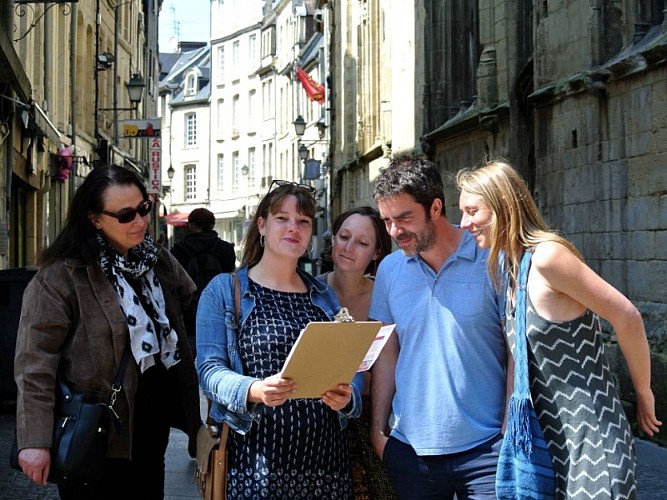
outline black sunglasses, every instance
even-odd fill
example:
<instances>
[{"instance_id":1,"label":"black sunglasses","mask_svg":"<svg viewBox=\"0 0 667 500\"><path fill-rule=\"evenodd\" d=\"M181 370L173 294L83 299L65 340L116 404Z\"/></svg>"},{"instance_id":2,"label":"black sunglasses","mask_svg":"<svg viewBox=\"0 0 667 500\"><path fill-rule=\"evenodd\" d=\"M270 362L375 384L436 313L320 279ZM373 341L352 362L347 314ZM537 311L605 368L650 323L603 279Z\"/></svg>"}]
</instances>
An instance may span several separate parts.
<instances>
[{"instance_id":1,"label":"black sunglasses","mask_svg":"<svg viewBox=\"0 0 667 500\"><path fill-rule=\"evenodd\" d=\"M279 180L277 179L272 181L267 194L272 191L274 187L295 186L307 190L310 194L314 196L316 192L316 187L291 181L283 180Z\"/></svg>"},{"instance_id":2,"label":"black sunglasses","mask_svg":"<svg viewBox=\"0 0 667 500\"><path fill-rule=\"evenodd\" d=\"M119 223L124 224L129 223L135 220L137 214L142 217L143 217L149 214L153 207L153 200L145 200L138 205L135 209L126 208L114 213L108 211L102 210L101 213L117 219Z\"/></svg>"}]
</instances>

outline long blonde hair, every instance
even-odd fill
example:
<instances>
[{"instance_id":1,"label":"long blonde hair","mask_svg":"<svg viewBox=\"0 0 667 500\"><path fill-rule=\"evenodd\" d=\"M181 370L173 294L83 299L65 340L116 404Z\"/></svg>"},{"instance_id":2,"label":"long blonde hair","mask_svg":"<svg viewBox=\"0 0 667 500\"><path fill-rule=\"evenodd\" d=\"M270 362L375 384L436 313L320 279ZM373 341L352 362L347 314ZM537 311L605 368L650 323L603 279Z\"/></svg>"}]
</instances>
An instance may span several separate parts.
<instances>
[{"instance_id":1,"label":"long blonde hair","mask_svg":"<svg viewBox=\"0 0 667 500\"><path fill-rule=\"evenodd\" d=\"M527 184L510 164L500 158L485 162L480 166L459 171L455 179L459 190L481 198L492 212L492 219L489 225L490 239L490 252L488 260L488 270L493 283L499 290L501 285L501 270L499 266L502 252L504 256L505 271L509 273L512 285L517 282L519 265L523 252L541 242L551 241L563 244L579 258L584 260L578 250L568 241L546 225L529 191Z\"/></svg>"}]
</instances>

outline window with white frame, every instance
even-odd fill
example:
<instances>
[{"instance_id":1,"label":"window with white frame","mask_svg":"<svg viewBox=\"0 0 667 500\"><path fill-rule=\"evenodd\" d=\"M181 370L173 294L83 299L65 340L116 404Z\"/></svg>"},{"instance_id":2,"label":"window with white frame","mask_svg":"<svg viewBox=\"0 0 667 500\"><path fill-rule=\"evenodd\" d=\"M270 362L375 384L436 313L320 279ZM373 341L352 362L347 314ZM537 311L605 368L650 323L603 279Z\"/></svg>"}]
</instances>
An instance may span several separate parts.
<instances>
[{"instance_id":1,"label":"window with white frame","mask_svg":"<svg viewBox=\"0 0 667 500\"><path fill-rule=\"evenodd\" d=\"M217 137L222 138L224 129L224 99L217 99L217 107L216 111L217 115L216 126Z\"/></svg>"},{"instance_id":2,"label":"window with white frame","mask_svg":"<svg viewBox=\"0 0 667 500\"><path fill-rule=\"evenodd\" d=\"M241 174L241 168L240 163L239 152L235 151L232 155L233 180L233 186L234 192L238 192L239 190Z\"/></svg>"},{"instance_id":3,"label":"window with white frame","mask_svg":"<svg viewBox=\"0 0 667 500\"><path fill-rule=\"evenodd\" d=\"M197 144L197 130L196 113L187 113L184 118L185 122L184 126L185 130L185 146L193 146Z\"/></svg>"},{"instance_id":4,"label":"window with white frame","mask_svg":"<svg viewBox=\"0 0 667 500\"><path fill-rule=\"evenodd\" d=\"M248 106L247 119L247 123L250 127L251 125L257 122L254 119L256 108L256 90L251 90L248 94Z\"/></svg>"},{"instance_id":5,"label":"window with white frame","mask_svg":"<svg viewBox=\"0 0 667 500\"><path fill-rule=\"evenodd\" d=\"M196 165L185 165L184 169L185 177L185 200L194 200L196 197Z\"/></svg>"},{"instance_id":6,"label":"window with white frame","mask_svg":"<svg viewBox=\"0 0 667 500\"><path fill-rule=\"evenodd\" d=\"M252 33L249 37L248 58L250 66L253 69L258 66L257 51L257 35Z\"/></svg>"},{"instance_id":7,"label":"window with white frame","mask_svg":"<svg viewBox=\"0 0 667 500\"><path fill-rule=\"evenodd\" d=\"M218 192L221 193L223 192L224 184L224 154L218 154L217 159L217 172Z\"/></svg>"},{"instance_id":8,"label":"window with white frame","mask_svg":"<svg viewBox=\"0 0 667 500\"><path fill-rule=\"evenodd\" d=\"M241 61L240 44L240 40L235 40L232 45L232 54L233 74L235 77L239 75L241 71Z\"/></svg>"},{"instance_id":9,"label":"window with white frame","mask_svg":"<svg viewBox=\"0 0 667 500\"><path fill-rule=\"evenodd\" d=\"M256 150L254 147L248 149L248 157L247 161L248 171L248 184L250 188L255 186L256 170Z\"/></svg>"},{"instance_id":10,"label":"window with white frame","mask_svg":"<svg viewBox=\"0 0 667 500\"><path fill-rule=\"evenodd\" d=\"M218 49L218 78L220 83L224 83L225 77L225 53L224 46L220 46Z\"/></svg>"},{"instance_id":11,"label":"window with white frame","mask_svg":"<svg viewBox=\"0 0 667 500\"><path fill-rule=\"evenodd\" d=\"M232 103L232 126L234 135L239 135L239 116L240 108L239 110L240 102L240 98L238 94L233 96Z\"/></svg>"},{"instance_id":12,"label":"window with white frame","mask_svg":"<svg viewBox=\"0 0 667 500\"><path fill-rule=\"evenodd\" d=\"M186 80L186 84L185 95L188 96L192 96L196 95L196 76L194 73L190 73L189 75L188 73Z\"/></svg>"},{"instance_id":13,"label":"window with white frame","mask_svg":"<svg viewBox=\"0 0 667 500\"><path fill-rule=\"evenodd\" d=\"M276 54L276 33L275 26L272 26L262 32L261 53L262 58L272 56Z\"/></svg>"},{"instance_id":14,"label":"window with white frame","mask_svg":"<svg viewBox=\"0 0 667 500\"><path fill-rule=\"evenodd\" d=\"M280 97L278 101L278 122L279 132L282 133L284 128L283 120L284 90L282 87L280 90Z\"/></svg>"},{"instance_id":15,"label":"window with white frame","mask_svg":"<svg viewBox=\"0 0 667 500\"><path fill-rule=\"evenodd\" d=\"M263 103L262 101L263 117L265 119L269 119L273 117L274 110L273 107L273 79L269 78L263 84L263 97L262 95Z\"/></svg>"}]
</instances>

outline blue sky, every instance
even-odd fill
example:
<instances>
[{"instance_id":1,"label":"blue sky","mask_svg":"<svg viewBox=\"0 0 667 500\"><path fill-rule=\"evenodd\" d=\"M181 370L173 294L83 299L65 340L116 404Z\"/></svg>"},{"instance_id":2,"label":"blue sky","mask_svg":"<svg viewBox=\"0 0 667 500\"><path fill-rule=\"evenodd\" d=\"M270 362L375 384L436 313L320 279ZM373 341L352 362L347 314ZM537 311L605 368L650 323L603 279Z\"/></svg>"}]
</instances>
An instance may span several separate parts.
<instances>
[{"instance_id":1,"label":"blue sky","mask_svg":"<svg viewBox=\"0 0 667 500\"><path fill-rule=\"evenodd\" d=\"M210 0L166 0L162 6L159 18L159 44L161 52L167 52L176 51L177 41L210 41Z\"/></svg>"}]
</instances>

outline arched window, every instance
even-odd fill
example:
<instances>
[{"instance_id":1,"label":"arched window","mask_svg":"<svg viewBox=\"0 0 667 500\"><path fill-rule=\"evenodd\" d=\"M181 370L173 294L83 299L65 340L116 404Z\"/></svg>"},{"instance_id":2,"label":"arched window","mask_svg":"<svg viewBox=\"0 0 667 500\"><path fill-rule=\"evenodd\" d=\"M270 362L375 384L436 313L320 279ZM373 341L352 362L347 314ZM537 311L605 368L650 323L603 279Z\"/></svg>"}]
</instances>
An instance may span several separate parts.
<instances>
[{"instance_id":1,"label":"arched window","mask_svg":"<svg viewBox=\"0 0 667 500\"><path fill-rule=\"evenodd\" d=\"M197 89L196 83L197 81L196 77L194 73L191 73L187 75L186 82L185 95L188 96L192 96L196 95Z\"/></svg>"}]
</instances>

